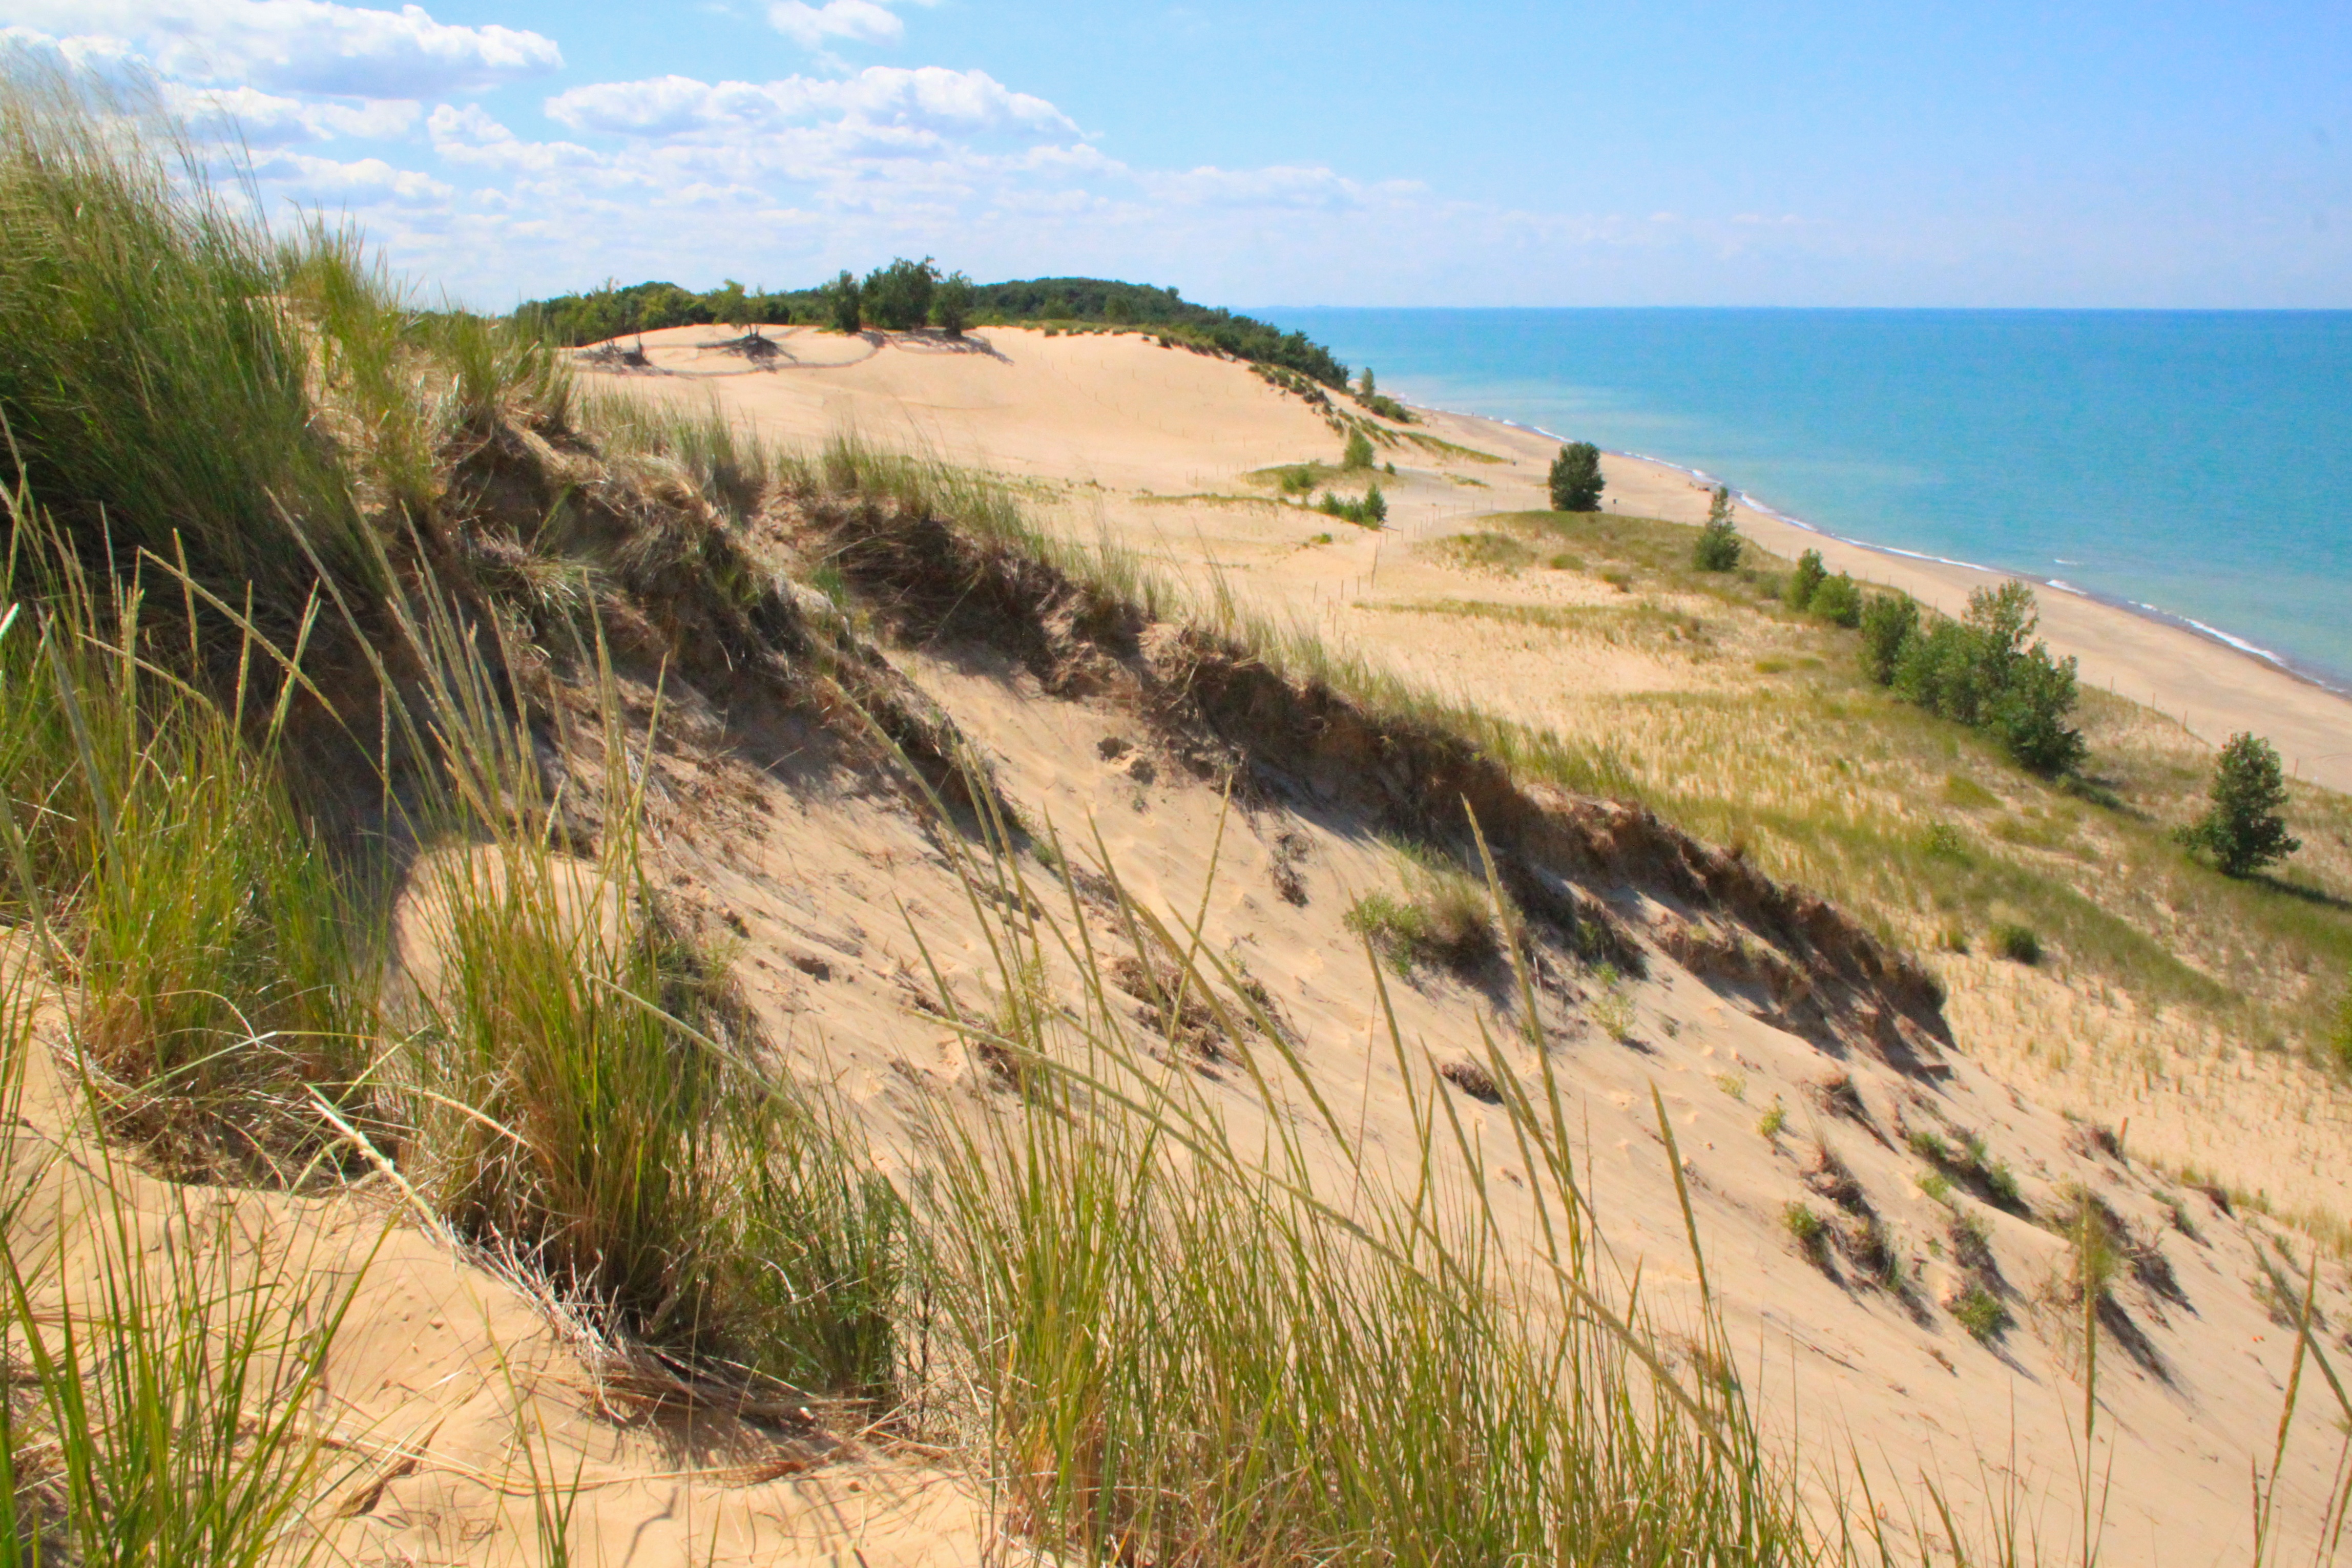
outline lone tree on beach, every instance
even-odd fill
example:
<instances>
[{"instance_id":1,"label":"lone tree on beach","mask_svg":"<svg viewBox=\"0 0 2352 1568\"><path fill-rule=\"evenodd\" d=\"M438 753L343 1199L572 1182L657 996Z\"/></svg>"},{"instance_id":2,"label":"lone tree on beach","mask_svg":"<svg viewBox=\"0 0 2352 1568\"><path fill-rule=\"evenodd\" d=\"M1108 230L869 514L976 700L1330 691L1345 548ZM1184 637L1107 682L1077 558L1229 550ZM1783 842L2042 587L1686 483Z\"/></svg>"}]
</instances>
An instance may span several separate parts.
<instances>
[{"instance_id":1,"label":"lone tree on beach","mask_svg":"<svg viewBox=\"0 0 2352 1568\"><path fill-rule=\"evenodd\" d=\"M1603 488L1599 449L1592 443L1580 442L1564 445L1555 458L1549 472L1549 489L1553 510L1565 512L1591 512L1599 510Z\"/></svg>"},{"instance_id":2,"label":"lone tree on beach","mask_svg":"<svg viewBox=\"0 0 2352 1568\"><path fill-rule=\"evenodd\" d=\"M1712 572L1729 572L1737 569L1745 545L1732 519L1732 502L1727 486L1717 485L1711 495L1708 518L1694 546L1694 564L1696 570Z\"/></svg>"},{"instance_id":3,"label":"lone tree on beach","mask_svg":"<svg viewBox=\"0 0 2352 1568\"><path fill-rule=\"evenodd\" d=\"M2279 755L2268 742L2250 733L2234 734L2220 753L2211 782L2208 812L2180 834L2185 844L2211 853L2218 869L2231 877L2246 877L2301 849L2300 841L2288 834L2281 811L2287 800Z\"/></svg>"}]
</instances>

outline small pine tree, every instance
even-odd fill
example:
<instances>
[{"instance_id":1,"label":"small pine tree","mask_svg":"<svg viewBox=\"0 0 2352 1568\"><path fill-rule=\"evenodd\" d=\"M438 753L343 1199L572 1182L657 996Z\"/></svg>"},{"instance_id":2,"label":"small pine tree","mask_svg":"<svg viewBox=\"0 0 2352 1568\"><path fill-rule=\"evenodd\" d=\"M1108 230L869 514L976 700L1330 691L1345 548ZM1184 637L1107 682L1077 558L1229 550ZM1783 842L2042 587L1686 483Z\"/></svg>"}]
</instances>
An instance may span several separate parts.
<instances>
[{"instance_id":1,"label":"small pine tree","mask_svg":"<svg viewBox=\"0 0 2352 1568\"><path fill-rule=\"evenodd\" d=\"M1552 462L1549 475L1549 496L1553 510L1564 512L1594 512L1600 508L1603 487L1599 449L1593 444L1581 442L1565 444Z\"/></svg>"},{"instance_id":2,"label":"small pine tree","mask_svg":"<svg viewBox=\"0 0 2352 1568\"><path fill-rule=\"evenodd\" d=\"M1814 595L1828 577L1822 559L1817 550L1808 549L1802 553L1786 587L1784 594L1785 601L1793 609L1803 612L1811 605Z\"/></svg>"},{"instance_id":3,"label":"small pine tree","mask_svg":"<svg viewBox=\"0 0 2352 1568\"><path fill-rule=\"evenodd\" d=\"M1360 428L1351 429L1343 452L1342 467L1349 470L1370 468L1374 465L1375 455L1371 442Z\"/></svg>"},{"instance_id":4,"label":"small pine tree","mask_svg":"<svg viewBox=\"0 0 2352 1568\"><path fill-rule=\"evenodd\" d=\"M933 294L932 308L933 319L949 338L960 338L971 321L976 302L976 291L969 276L961 270L940 278Z\"/></svg>"},{"instance_id":5,"label":"small pine tree","mask_svg":"<svg viewBox=\"0 0 2352 1568\"><path fill-rule=\"evenodd\" d=\"M1361 397L1368 400L1375 396L1377 392L1376 379L1372 368L1368 365L1362 370L1360 380L1360 392Z\"/></svg>"},{"instance_id":6,"label":"small pine tree","mask_svg":"<svg viewBox=\"0 0 2352 1568\"><path fill-rule=\"evenodd\" d=\"M824 290L827 313L833 327L837 331L853 334L861 330L863 324L863 288L852 272L845 269Z\"/></svg>"},{"instance_id":7,"label":"small pine tree","mask_svg":"<svg viewBox=\"0 0 2352 1568\"><path fill-rule=\"evenodd\" d=\"M1732 502L1727 486L1717 486L1711 495L1709 517L1694 546L1694 566L1701 571L1727 572L1737 569L1745 545L1732 519Z\"/></svg>"},{"instance_id":8,"label":"small pine tree","mask_svg":"<svg viewBox=\"0 0 2352 1568\"><path fill-rule=\"evenodd\" d=\"M1377 528L1384 527L1388 513L1388 508L1384 495L1376 482L1370 487L1362 506L1363 520L1368 526Z\"/></svg>"},{"instance_id":9,"label":"small pine tree","mask_svg":"<svg viewBox=\"0 0 2352 1568\"><path fill-rule=\"evenodd\" d=\"M2288 801L2279 756L2268 742L2250 733L2233 734L2217 759L2208 813L2180 835L2189 846L2210 852L2218 868L2231 877L2245 877L2299 851L2300 841L2289 835L2280 812Z\"/></svg>"}]
</instances>

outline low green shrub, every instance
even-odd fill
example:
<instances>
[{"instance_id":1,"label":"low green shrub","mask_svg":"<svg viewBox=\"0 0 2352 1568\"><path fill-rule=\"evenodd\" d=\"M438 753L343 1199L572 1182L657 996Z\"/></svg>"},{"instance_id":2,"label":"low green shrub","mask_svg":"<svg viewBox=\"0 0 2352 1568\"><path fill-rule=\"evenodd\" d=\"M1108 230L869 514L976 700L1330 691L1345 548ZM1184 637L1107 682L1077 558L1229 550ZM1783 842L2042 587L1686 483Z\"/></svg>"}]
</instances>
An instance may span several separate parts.
<instances>
[{"instance_id":1,"label":"low green shrub","mask_svg":"<svg viewBox=\"0 0 2352 1568\"><path fill-rule=\"evenodd\" d=\"M1863 636L1863 662L1866 673L1878 685L1892 685L1906 646L1916 636L1919 623L1918 603L1903 594L1873 594L1865 603L1861 615L1860 627Z\"/></svg>"},{"instance_id":2,"label":"low green shrub","mask_svg":"<svg viewBox=\"0 0 2352 1568\"><path fill-rule=\"evenodd\" d=\"M1972 1285L1949 1307L1954 1319L1979 1342L1990 1344L2010 1326L2011 1315L2000 1300L1980 1285Z\"/></svg>"},{"instance_id":3,"label":"low green shrub","mask_svg":"<svg viewBox=\"0 0 2352 1568\"><path fill-rule=\"evenodd\" d=\"M1792 1200L1784 1206L1782 1216L1783 1227L1805 1256L1818 1266L1825 1266L1827 1260L1828 1226L1820 1215L1804 1202Z\"/></svg>"},{"instance_id":4,"label":"low green shrub","mask_svg":"<svg viewBox=\"0 0 2352 1568\"><path fill-rule=\"evenodd\" d=\"M1634 1002L1613 970L1604 967L1600 986L1588 1005L1589 1015L1609 1039L1622 1043L1632 1038L1637 1017Z\"/></svg>"},{"instance_id":5,"label":"low green shrub","mask_svg":"<svg viewBox=\"0 0 2352 1568\"><path fill-rule=\"evenodd\" d=\"M1374 449L1369 437L1361 428L1353 428L1349 432L1343 452L1341 465L1343 469L1352 471L1371 468L1376 459Z\"/></svg>"},{"instance_id":6,"label":"low green shrub","mask_svg":"<svg viewBox=\"0 0 2352 1568\"><path fill-rule=\"evenodd\" d=\"M1835 625L1849 629L1857 628L1861 623L1864 604L1861 592L1849 574L1842 572L1819 583L1811 593L1808 605L1811 613Z\"/></svg>"},{"instance_id":7,"label":"low green shrub","mask_svg":"<svg viewBox=\"0 0 2352 1568\"><path fill-rule=\"evenodd\" d=\"M2002 958L2030 967L2038 965L2044 954L2038 935L2030 927L2017 923L1997 923L1988 934L1993 951Z\"/></svg>"},{"instance_id":8,"label":"low green shrub","mask_svg":"<svg viewBox=\"0 0 2352 1568\"><path fill-rule=\"evenodd\" d=\"M1410 895L1402 899L1378 890L1360 896L1342 918L1347 929L1373 945L1400 976L1409 975L1417 965L1433 964L1464 972L1478 967L1497 951L1485 891L1461 873L1425 873L1414 875L1415 886Z\"/></svg>"},{"instance_id":9,"label":"low green shrub","mask_svg":"<svg viewBox=\"0 0 2352 1568\"><path fill-rule=\"evenodd\" d=\"M1361 498L1346 498L1329 491L1325 492L1318 507L1322 513L1375 531L1384 527L1388 512L1386 498L1376 482Z\"/></svg>"},{"instance_id":10,"label":"low green shrub","mask_svg":"<svg viewBox=\"0 0 2352 1568\"><path fill-rule=\"evenodd\" d=\"M1922 841L1922 851L1927 857L1964 866L1972 862L1964 836L1950 823L1937 823L1930 827Z\"/></svg>"}]
</instances>

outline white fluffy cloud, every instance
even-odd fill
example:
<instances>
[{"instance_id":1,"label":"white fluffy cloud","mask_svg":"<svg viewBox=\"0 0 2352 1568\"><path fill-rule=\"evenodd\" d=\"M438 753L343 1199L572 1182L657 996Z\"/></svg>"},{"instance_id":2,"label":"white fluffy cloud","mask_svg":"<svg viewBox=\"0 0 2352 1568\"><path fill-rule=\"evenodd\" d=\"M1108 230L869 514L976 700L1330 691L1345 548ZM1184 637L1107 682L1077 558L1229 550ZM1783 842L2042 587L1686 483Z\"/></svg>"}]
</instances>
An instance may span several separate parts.
<instances>
[{"instance_id":1,"label":"white fluffy cloud","mask_svg":"<svg viewBox=\"0 0 2352 1568\"><path fill-rule=\"evenodd\" d=\"M190 88L166 83L165 98L170 106L199 131L234 132L255 149L336 138L386 139L403 136L415 126L423 110L412 99L381 99L352 102L298 99L266 93L253 88Z\"/></svg>"},{"instance_id":2,"label":"white fluffy cloud","mask_svg":"<svg viewBox=\"0 0 2352 1568\"><path fill-rule=\"evenodd\" d=\"M496 26L470 26L440 23L418 5L394 10L342 5L331 0L0 0L0 21L55 34L68 50L136 52L165 76L185 81L380 99L408 100L473 91L559 69L563 60L556 42L538 33Z\"/></svg>"},{"instance_id":3,"label":"white fluffy cloud","mask_svg":"<svg viewBox=\"0 0 2352 1568\"><path fill-rule=\"evenodd\" d=\"M771 25L805 47L816 48L835 39L858 42L896 43L903 37L904 23L897 15L874 0L827 0L823 5L811 5L803 0L783 0L769 8Z\"/></svg>"},{"instance_id":4,"label":"white fluffy cloud","mask_svg":"<svg viewBox=\"0 0 2352 1568\"><path fill-rule=\"evenodd\" d=\"M605 162L587 148L563 141L529 142L475 104L458 108L444 103L434 108L426 124L434 150L450 162L494 169L499 168L545 173L562 169L595 170Z\"/></svg>"},{"instance_id":5,"label":"white fluffy cloud","mask_svg":"<svg viewBox=\"0 0 2352 1568\"><path fill-rule=\"evenodd\" d=\"M965 132L1005 129L1037 133L1075 133L1076 127L1047 100L1008 89L984 71L873 67L839 80L798 76L761 85L731 80L713 84L678 76L574 88L546 100L548 116L572 129L645 137L675 137L692 134L740 135L826 121Z\"/></svg>"},{"instance_id":6,"label":"white fluffy cloud","mask_svg":"<svg viewBox=\"0 0 2352 1568\"><path fill-rule=\"evenodd\" d=\"M344 162L289 151L275 151L256 158L255 175L269 183L278 193L321 206L348 206L386 203L405 206L425 206L447 203L457 195L454 187L421 172L402 169L376 157Z\"/></svg>"}]
</instances>

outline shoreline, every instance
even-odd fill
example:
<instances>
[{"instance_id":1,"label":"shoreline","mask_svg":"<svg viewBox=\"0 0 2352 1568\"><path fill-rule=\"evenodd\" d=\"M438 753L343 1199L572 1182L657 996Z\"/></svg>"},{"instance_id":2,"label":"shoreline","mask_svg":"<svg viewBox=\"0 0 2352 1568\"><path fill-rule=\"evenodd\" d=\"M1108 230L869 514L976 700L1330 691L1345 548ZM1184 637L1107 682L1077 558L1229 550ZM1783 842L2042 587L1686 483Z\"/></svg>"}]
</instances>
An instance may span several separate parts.
<instances>
[{"instance_id":1,"label":"shoreline","mask_svg":"<svg viewBox=\"0 0 2352 1568\"><path fill-rule=\"evenodd\" d=\"M1806 549L1819 549L1831 570L1897 590L1946 615L1964 614L1968 591L2013 579L2042 587L2041 635L2058 655L2077 658L2080 682L2141 704L2179 724L2193 737L2214 746L2239 730L2262 734L2276 747L2294 777L2352 794L2352 691L2334 672L2314 669L2227 631L2166 610L2044 575L1998 568L1849 538L1789 515L1735 488L1735 517L1743 531L1767 549L1792 558ZM1706 471L1651 455L1603 448L1609 497L1625 510L1690 523L1705 517L1705 493L1721 481ZM1544 463L1562 437L1536 424L1416 402L1411 407L1466 434L1486 430L1522 463Z\"/></svg>"},{"instance_id":2,"label":"shoreline","mask_svg":"<svg viewBox=\"0 0 2352 1568\"><path fill-rule=\"evenodd\" d=\"M2336 696L2352 698L2352 682L2183 613L2042 574L1935 554L1842 534L1772 506L1736 487L1731 492L1735 504L1793 528L1873 553L1979 573L2019 580L2196 635ZM1650 455L1607 449L1610 455L1676 473L1711 486L1728 482L1702 469Z\"/></svg>"},{"instance_id":3,"label":"shoreline","mask_svg":"<svg viewBox=\"0 0 2352 1568\"><path fill-rule=\"evenodd\" d=\"M1736 486L1731 492L1737 506L1795 529L1872 553L1997 577L2012 578L2173 628L2231 651L2331 695L2352 701L2352 677L2299 659L2181 612L2042 574L1938 555L1844 535L1775 507ZM1406 402L1407 408L1496 425L1564 444L1571 439L1538 425L1491 413ZM1603 447L1602 455L1681 476L1706 486L1729 485L1729 481L1698 467L1651 454Z\"/></svg>"}]
</instances>

